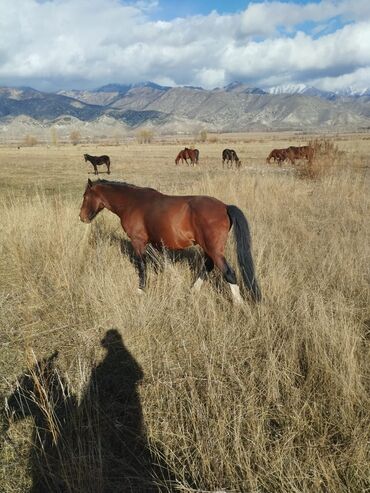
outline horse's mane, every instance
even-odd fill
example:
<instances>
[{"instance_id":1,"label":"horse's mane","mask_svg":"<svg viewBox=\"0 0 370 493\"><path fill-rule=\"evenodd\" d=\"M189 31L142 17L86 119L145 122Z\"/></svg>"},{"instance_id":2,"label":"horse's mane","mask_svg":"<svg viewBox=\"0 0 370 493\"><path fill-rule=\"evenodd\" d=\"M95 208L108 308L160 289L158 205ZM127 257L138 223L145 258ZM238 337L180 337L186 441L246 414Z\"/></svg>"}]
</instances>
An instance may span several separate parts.
<instances>
[{"instance_id":1,"label":"horse's mane","mask_svg":"<svg viewBox=\"0 0 370 493\"><path fill-rule=\"evenodd\" d=\"M103 179L99 179L93 182L92 181L92 186L94 186L98 184L103 184L111 186L120 188L121 187L127 187L135 189L143 189L150 190L158 192L158 191L150 187L143 187L128 183L127 182L113 181Z\"/></svg>"}]
</instances>

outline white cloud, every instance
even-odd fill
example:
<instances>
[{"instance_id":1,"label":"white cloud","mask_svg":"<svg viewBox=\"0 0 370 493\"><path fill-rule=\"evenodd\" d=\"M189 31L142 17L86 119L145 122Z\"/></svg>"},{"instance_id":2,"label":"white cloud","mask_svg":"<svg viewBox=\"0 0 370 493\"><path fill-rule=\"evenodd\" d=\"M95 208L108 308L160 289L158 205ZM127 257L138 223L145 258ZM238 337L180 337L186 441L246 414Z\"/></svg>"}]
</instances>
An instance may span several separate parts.
<instances>
[{"instance_id":1,"label":"white cloud","mask_svg":"<svg viewBox=\"0 0 370 493\"><path fill-rule=\"evenodd\" d=\"M240 14L219 15L215 11L206 16L196 16L165 21L151 21L150 12L161 2L143 1L128 4L118 0L53 0L42 2L34 0L0 0L0 83L46 86L92 86L108 82L135 82L144 80L167 81L168 85L190 84L208 87L220 86L237 79L256 85L278 84L293 81L315 82L319 86L329 89L348 80L356 82L355 74L362 73L361 83L366 85L370 67L370 2L366 0L348 1L323 0L305 5L273 1L251 4ZM314 22L312 32L295 32L295 26ZM338 28L333 32L317 37L321 25ZM337 25L336 16L341 16L348 24L344 26Z\"/></svg>"}]
</instances>

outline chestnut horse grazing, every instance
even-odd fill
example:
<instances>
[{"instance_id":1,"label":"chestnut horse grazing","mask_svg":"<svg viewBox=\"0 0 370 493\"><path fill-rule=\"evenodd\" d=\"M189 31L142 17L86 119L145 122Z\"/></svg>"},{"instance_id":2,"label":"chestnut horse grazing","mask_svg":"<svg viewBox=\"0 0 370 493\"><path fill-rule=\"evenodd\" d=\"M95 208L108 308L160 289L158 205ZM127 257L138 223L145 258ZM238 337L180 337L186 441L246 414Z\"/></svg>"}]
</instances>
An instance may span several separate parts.
<instances>
[{"instance_id":1,"label":"chestnut horse grazing","mask_svg":"<svg viewBox=\"0 0 370 493\"><path fill-rule=\"evenodd\" d=\"M189 165L188 160L187 162L188 158L190 160L190 164L194 165L198 163L199 155L199 150L195 149L190 149L185 147L182 151L179 152L175 160L175 164L177 165L181 159L182 164L185 161Z\"/></svg>"},{"instance_id":2,"label":"chestnut horse grazing","mask_svg":"<svg viewBox=\"0 0 370 493\"><path fill-rule=\"evenodd\" d=\"M311 164L314 157L314 148L308 145L305 146L299 146L301 147L291 146L286 149L288 158L291 162L293 166L295 164L295 160L306 159L310 165Z\"/></svg>"},{"instance_id":3,"label":"chestnut horse grazing","mask_svg":"<svg viewBox=\"0 0 370 493\"><path fill-rule=\"evenodd\" d=\"M209 273L215 265L220 269L230 286L234 301L238 303L242 301L235 273L224 256L229 230L234 225L238 261L244 283L254 301L259 301L261 297L260 291L254 272L254 266L251 251L251 240L247 221L242 211L235 206L225 204L218 199L206 196L177 196L165 195L154 189L138 187L124 182L115 182L100 180L94 182L88 180L80 212L80 219L89 224L101 210L106 208L120 217L122 227L131 240L136 258L136 265L139 275L139 291L144 290L146 282L146 271L145 250L149 243L156 248L183 249L198 244L205 252L204 262L193 287L198 290Z\"/></svg>"},{"instance_id":4,"label":"chestnut horse grazing","mask_svg":"<svg viewBox=\"0 0 370 493\"><path fill-rule=\"evenodd\" d=\"M107 166L107 173L110 174L110 160L109 156L105 155L99 156L92 156L84 153L84 158L86 163L88 161L93 165L94 169L94 174L98 174L97 166L104 164Z\"/></svg>"},{"instance_id":5,"label":"chestnut horse grazing","mask_svg":"<svg viewBox=\"0 0 370 493\"><path fill-rule=\"evenodd\" d=\"M266 163L270 164L272 158L279 166L287 159L288 159L288 150L284 148L282 149L273 149L270 153L268 157L266 159Z\"/></svg>"}]
</instances>

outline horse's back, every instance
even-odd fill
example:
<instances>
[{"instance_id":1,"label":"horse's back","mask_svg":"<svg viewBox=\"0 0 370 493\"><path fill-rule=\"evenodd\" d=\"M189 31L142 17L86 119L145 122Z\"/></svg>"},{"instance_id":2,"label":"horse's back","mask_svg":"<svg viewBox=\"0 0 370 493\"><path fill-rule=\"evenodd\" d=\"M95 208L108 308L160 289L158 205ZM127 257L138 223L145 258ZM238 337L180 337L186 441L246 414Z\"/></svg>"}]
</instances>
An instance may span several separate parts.
<instances>
[{"instance_id":1,"label":"horse's back","mask_svg":"<svg viewBox=\"0 0 370 493\"><path fill-rule=\"evenodd\" d=\"M142 219L148 234L149 241L156 245L161 244L169 248L176 249L185 248L194 244L199 244L204 248L209 238L220 234L220 228L225 230L226 236L229 229L230 225L225 204L216 198L205 196L175 196L158 194L151 197L150 204L147 200L143 206L143 210Z\"/></svg>"}]
</instances>

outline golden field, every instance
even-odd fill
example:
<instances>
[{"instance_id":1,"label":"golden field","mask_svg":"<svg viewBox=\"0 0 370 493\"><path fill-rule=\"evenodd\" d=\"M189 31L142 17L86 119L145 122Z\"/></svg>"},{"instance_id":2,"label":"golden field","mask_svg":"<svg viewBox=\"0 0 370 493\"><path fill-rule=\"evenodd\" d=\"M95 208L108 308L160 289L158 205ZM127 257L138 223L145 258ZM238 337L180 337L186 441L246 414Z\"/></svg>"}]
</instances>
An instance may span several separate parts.
<instances>
[{"instance_id":1,"label":"golden field","mask_svg":"<svg viewBox=\"0 0 370 493\"><path fill-rule=\"evenodd\" d=\"M52 371L59 389L58 400L49 398L50 380L42 375L30 394L31 405L22 411L26 418L9 420L2 413L3 435L0 445L0 492L11 493L38 491L37 481L47 484L50 492L148 492L152 491L273 493L278 492L362 492L370 488L369 445L369 253L369 172L370 138L368 134L332 136L341 156L314 180L301 180L290 166L266 165L265 159L271 149L306 143L309 137L290 134L229 134L204 143L173 137L143 145L133 142L116 146L83 145L71 146L0 147L0 321L0 390L4 399L13 393L15 380L24 373L35 376L34 364L58 350ZM240 207L248 218L252 234L255 265L263 296L262 304L234 306L221 276L215 270L197 295L189 289L197 273L190 267L200 262L197 248L175 259L152 252L146 295L137 295L137 277L118 218L104 210L90 226L79 222L78 214L87 178L95 179L90 165L82 157L85 152L94 155L110 155L113 174L98 177L153 187L170 194L208 194ZM199 167L174 166L175 154L187 143L200 149ZM225 147L235 148L243 164L242 170L222 169L220 154ZM113 356L100 342L111 328L124 345ZM226 256L235 268L237 264L232 238ZM45 436L45 426L52 436L51 443L39 441L36 435ZM62 417L56 411L61 401L70 403Z\"/></svg>"}]
</instances>

